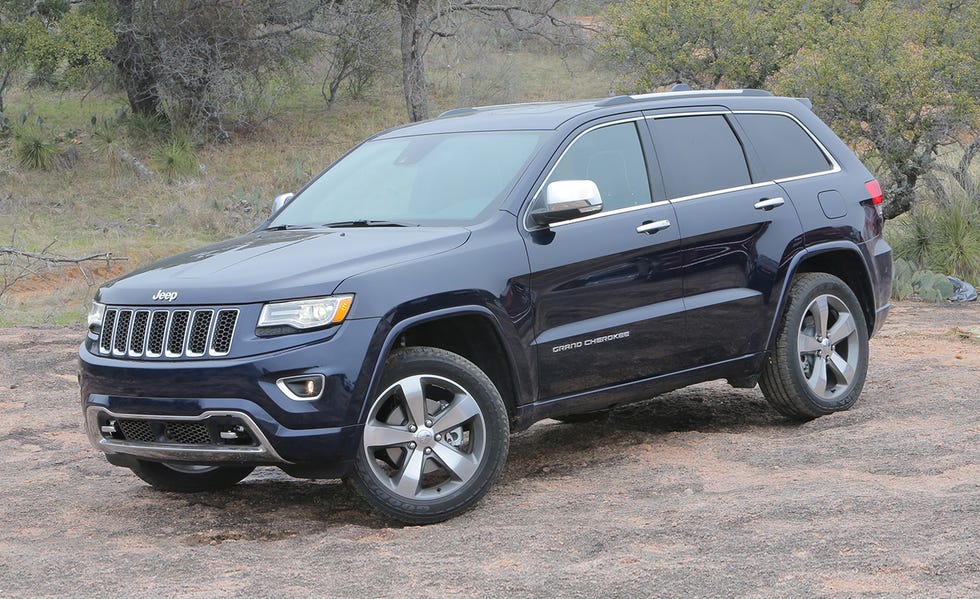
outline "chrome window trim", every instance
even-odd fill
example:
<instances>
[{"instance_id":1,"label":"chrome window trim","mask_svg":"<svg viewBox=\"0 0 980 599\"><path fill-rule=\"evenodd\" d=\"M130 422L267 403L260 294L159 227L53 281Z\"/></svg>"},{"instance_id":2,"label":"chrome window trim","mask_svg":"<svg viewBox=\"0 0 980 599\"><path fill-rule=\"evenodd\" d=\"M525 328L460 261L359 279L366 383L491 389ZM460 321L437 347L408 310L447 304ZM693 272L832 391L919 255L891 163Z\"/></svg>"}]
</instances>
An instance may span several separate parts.
<instances>
[{"instance_id":1,"label":"chrome window trim","mask_svg":"<svg viewBox=\"0 0 980 599\"><path fill-rule=\"evenodd\" d=\"M659 207L672 203L666 199L661 201L651 202L634 206L625 207L607 212L602 212L559 222L550 224L550 228L562 227L566 225L592 220L608 216L638 211L655 207Z\"/></svg>"},{"instance_id":2,"label":"chrome window trim","mask_svg":"<svg viewBox=\"0 0 980 599\"><path fill-rule=\"evenodd\" d=\"M631 122L635 123L644 120L643 115L637 115L632 117L599 123L589 127L577 134L561 153L547 173L540 184L531 196L531 200L524 211L522 225L527 233L548 228L552 228L566 224L621 212L650 206L652 204L643 204L600 213L554 223L547 227L530 226L528 221L531 209L537 200L545 184L551 176L558 165L564 158L568 150L583 136L593 131L604 127ZM649 177L647 183L649 187Z\"/></svg>"},{"instance_id":3,"label":"chrome window trim","mask_svg":"<svg viewBox=\"0 0 980 599\"><path fill-rule=\"evenodd\" d=\"M837 173L843 170L837 160L814 134L796 117L791 113L775 110L741 110L709 110L645 115L597 124L581 132L568 144L532 196L532 199L524 213L523 226L527 232L559 227L570 224L652 207L675 203L728 193L741 191ZM765 114L790 118L808 135L832 166L828 170L778 179L759 182L741 186L710 191L614 210L554 223L547 227L530 227L528 221L530 210L540 193L544 185L568 150L583 135L601 127L630 122L682 117L719 115L725 116L731 114Z\"/></svg>"},{"instance_id":4,"label":"chrome window trim","mask_svg":"<svg viewBox=\"0 0 980 599\"><path fill-rule=\"evenodd\" d=\"M713 191L699 193L670 199L668 202L674 204L702 198L712 196L764 187L776 184L776 182L770 180L756 183Z\"/></svg>"}]
</instances>

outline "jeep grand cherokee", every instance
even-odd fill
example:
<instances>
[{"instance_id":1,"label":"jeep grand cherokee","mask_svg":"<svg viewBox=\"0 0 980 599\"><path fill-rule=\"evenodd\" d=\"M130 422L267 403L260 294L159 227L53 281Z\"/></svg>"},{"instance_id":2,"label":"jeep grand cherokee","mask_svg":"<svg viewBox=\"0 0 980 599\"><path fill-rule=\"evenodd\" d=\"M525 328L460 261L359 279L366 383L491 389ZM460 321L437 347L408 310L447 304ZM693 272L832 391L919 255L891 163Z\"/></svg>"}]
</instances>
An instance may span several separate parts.
<instances>
[{"instance_id":1,"label":"jeep grand cherokee","mask_svg":"<svg viewBox=\"0 0 980 599\"><path fill-rule=\"evenodd\" d=\"M272 216L252 233L159 261L104 285L95 297L80 355L81 400L89 437L114 465L124 466L158 489L191 492L234 486L257 466L273 465L296 477L345 478L368 503L387 517L414 524L444 520L469 508L485 494L505 465L510 434L545 418L571 419L705 380L724 379L741 388L758 384L774 408L791 419L809 419L854 406L866 378L869 339L886 317L891 284L891 249L882 237L881 190L874 177L801 99L779 98L758 90L682 91L584 101L456 109L432 120L381 132L351 150L296 193L279 196Z\"/></svg>"}]
</instances>

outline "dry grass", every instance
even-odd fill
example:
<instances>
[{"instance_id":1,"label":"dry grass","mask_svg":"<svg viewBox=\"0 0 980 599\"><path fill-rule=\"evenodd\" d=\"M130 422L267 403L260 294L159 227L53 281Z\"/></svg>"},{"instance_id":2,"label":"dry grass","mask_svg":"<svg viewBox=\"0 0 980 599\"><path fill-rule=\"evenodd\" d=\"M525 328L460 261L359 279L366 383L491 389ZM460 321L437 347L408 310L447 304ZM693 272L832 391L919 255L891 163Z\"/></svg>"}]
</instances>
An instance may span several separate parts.
<instances>
[{"instance_id":1,"label":"dry grass","mask_svg":"<svg viewBox=\"0 0 980 599\"><path fill-rule=\"evenodd\" d=\"M124 95L109 93L53 93L14 87L7 104L18 111L27 108L61 135L70 131L82 160L71 170L32 171L17 166L9 144L0 139L0 245L7 245L15 234L18 247L38 251L57 239L50 251L71 257L106 251L130 258L124 265L126 271L173 253L250 231L267 216L274 195L296 189L354 144L378 131L405 122L405 110L396 73L385 74L359 102L341 96L329 110L321 98L315 64L305 81L294 85L290 96L281 99L278 113L252 134L235 139L232 143L195 149L201 173L169 185L161 175L148 182L129 168L109 159L95 138L91 119L110 120L125 103ZM443 48L431 56L432 114L461 105L605 96L609 81L579 56L564 59L534 50L491 53L485 46L478 51ZM80 322L97 285L117 273L95 271L87 279L74 273L54 273L42 281L21 285L0 297L0 325ZM153 152L163 140L133 139L122 134L118 145L151 168ZM454 52L459 58L450 63L447 58Z\"/></svg>"}]
</instances>

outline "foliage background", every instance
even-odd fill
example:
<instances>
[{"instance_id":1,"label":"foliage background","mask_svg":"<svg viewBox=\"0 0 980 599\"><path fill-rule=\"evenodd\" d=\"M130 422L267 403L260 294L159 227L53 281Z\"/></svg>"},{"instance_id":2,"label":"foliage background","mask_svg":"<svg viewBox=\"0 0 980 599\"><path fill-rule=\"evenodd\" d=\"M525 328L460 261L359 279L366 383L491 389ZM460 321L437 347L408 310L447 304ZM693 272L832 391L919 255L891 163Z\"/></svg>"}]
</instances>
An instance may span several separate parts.
<instances>
[{"instance_id":1,"label":"foliage background","mask_svg":"<svg viewBox=\"0 0 980 599\"><path fill-rule=\"evenodd\" d=\"M387 0L206 2L117 0L3 0L0 13L0 245L73 256L110 251L127 262L61 269L35 265L37 273L5 288L23 265L0 256L0 323L80 322L97 283L141 264L184 249L246 232L266 218L274 195L296 189L351 146L376 131L407 121L401 2ZM433 113L458 106L606 96L614 93L655 91L681 81L700 88L752 86L812 98L815 110L857 151L886 187L889 240L916 271L955 274L976 284L980 274L978 171L980 104L980 3L954 0L707 0L698 4L673 0L521 2L516 12L478 10L483 1L416 2L424 41L425 108ZM128 74L151 73L157 102L153 111L134 110L132 83L121 66L120 39L138 33L146 64ZM118 10L144 6L157 12L133 12L124 23ZM231 20L216 12L222 6L236 7Z\"/></svg>"}]
</instances>

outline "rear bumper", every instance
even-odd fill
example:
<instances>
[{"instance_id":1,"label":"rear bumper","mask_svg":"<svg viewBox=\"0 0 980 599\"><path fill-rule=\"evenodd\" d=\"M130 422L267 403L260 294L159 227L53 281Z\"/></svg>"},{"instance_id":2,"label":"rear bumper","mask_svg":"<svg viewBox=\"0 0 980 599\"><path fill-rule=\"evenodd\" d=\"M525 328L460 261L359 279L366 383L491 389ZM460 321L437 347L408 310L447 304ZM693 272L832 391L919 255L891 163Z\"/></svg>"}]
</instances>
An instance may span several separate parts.
<instances>
[{"instance_id":1,"label":"rear bumper","mask_svg":"<svg viewBox=\"0 0 980 599\"><path fill-rule=\"evenodd\" d=\"M891 306L890 302L893 280L893 262L892 249L882 235L872 241L870 245L872 263L871 263L875 304L875 317L872 332L872 337L879 331L886 319Z\"/></svg>"}]
</instances>

